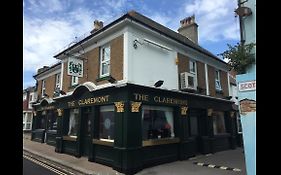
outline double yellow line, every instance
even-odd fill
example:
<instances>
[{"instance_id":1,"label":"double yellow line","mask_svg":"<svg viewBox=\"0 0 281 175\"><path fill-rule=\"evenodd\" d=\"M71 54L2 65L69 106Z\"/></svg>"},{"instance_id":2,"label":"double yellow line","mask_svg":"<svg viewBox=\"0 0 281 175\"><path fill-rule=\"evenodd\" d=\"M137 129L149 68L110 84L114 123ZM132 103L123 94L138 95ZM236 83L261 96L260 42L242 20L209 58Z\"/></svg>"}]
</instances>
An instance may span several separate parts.
<instances>
[{"instance_id":1,"label":"double yellow line","mask_svg":"<svg viewBox=\"0 0 281 175\"><path fill-rule=\"evenodd\" d=\"M68 174L67 174L57 169L56 169L53 167L46 164L31 157L24 155L23 156L23 157L41 166L47 169L60 175L70 175ZM75 173L71 173L69 174L73 174Z\"/></svg>"}]
</instances>

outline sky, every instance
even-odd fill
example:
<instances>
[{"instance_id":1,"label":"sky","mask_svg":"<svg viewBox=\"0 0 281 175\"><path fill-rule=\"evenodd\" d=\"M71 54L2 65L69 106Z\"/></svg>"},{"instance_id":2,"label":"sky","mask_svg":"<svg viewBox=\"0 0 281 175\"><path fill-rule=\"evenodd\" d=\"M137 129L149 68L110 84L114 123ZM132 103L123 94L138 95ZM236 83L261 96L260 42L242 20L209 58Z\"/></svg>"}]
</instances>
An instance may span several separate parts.
<instances>
[{"instance_id":1,"label":"sky","mask_svg":"<svg viewBox=\"0 0 281 175\"><path fill-rule=\"evenodd\" d=\"M227 44L236 44L239 40L239 24L238 17L235 17L234 11L237 6L237 0L145 0L24 0L23 3L23 57L23 88L34 86L36 82L33 77L36 73L37 69L47 65L48 66L52 65L58 62L53 56L67 46L76 39L86 35L93 29L93 21L97 19L104 22L104 26L112 22L130 10L134 10L175 31L180 27L180 20L191 15L195 14L195 20L198 25L199 41L199 45L216 55L228 49Z\"/></svg>"}]
</instances>

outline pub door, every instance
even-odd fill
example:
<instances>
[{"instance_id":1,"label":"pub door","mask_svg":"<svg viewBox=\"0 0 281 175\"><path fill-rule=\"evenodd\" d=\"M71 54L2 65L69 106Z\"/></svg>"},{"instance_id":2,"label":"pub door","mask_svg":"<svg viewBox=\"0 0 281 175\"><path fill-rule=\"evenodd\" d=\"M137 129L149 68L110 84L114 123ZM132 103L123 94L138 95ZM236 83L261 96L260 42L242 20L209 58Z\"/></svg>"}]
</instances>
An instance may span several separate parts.
<instances>
[{"instance_id":1,"label":"pub door","mask_svg":"<svg viewBox=\"0 0 281 175\"><path fill-rule=\"evenodd\" d=\"M190 136L194 138L195 139L196 147L196 154L200 154L202 151L202 136L204 135L206 127L204 119L205 121L204 111L195 109L191 109L189 114L190 124Z\"/></svg>"},{"instance_id":2,"label":"pub door","mask_svg":"<svg viewBox=\"0 0 281 175\"><path fill-rule=\"evenodd\" d=\"M84 107L83 109L82 107L81 124L81 131L80 135L81 139L80 145L81 155L84 156L88 156L89 152L89 150L91 143L90 130L91 132L91 122L90 118L91 114L91 107Z\"/></svg>"}]
</instances>

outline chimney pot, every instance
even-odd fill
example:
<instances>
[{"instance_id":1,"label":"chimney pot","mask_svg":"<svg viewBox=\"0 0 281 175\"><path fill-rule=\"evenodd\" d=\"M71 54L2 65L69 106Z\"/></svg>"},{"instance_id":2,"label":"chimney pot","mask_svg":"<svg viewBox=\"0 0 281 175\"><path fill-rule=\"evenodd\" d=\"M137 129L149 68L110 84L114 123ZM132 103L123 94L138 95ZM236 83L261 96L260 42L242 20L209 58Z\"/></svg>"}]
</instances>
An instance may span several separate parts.
<instances>
[{"instance_id":1,"label":"chimney pot","mask_svg":"<svg viewBox=\"0 0 281 175\"><path fill-rule=\"evenodd\" d=\"M187 17L181 20L180 22L181 26L179 27L178 32L192 41L197 44L198 44L198 26L195 22L195 15L193 15L188 17Z\"/></svg>"},{"instance_id":2,"label":"chimney pot","mask_svg":"<svg viewBox=\"0 0 281 175\"><path fill-rule=\"evenodd\" d=\"M90 32L93 33L102 28L103 28L103 22L101 21L95 20L94 23L94 29Z\"/></svg>"}]
</instances>

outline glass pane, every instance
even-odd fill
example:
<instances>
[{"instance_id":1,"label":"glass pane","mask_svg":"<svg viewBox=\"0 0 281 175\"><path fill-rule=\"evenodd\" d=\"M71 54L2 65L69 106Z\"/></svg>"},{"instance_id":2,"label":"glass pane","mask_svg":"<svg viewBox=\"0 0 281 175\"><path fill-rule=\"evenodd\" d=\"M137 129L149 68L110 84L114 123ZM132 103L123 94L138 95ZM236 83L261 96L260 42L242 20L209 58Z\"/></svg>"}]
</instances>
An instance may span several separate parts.
<instances>
[{"instance_id":1,"label":"glass pane","mask_svg":"<svg viewBox=\"0 0 281 175\"><path fill-rule=\"evenodd\" d=\"M105 139L114 140L114 128L115 124L114 117L114 106L112 105L108 106L102 106L100 109L100 127L99 138L101 139Z\"/></svg>"},{"instance_id":2,"label":"glass pane","mask_svg":"<svg viewBox=\"0 0 281 175\"><path fill-rule=\"evenodd\" d=\"M142 125L142 136L143 140L151 139L164 138L174 137L173 112L172 108L160 107L144 106L142 112L142 120L143 118Z\"/></svg>"},{"instance_id":3,"label":"glass pane","mask_svg":"<svg viewBox=\"0 0 281 175\"><path fill-rule=\"evenodd\" d=\"M108 62L104 62L106 63L102 63L102 75L110 73L109 72L109 66Z\"/></svg>"},{"instance_id":4,"label":"glass pane","mask_svg":"<svg viewBox=\"0 0 281 175\"><path fill-rule=\"evenodd\" d=\"M219 80L219 71L216 71L215 79L218 80Z\"/></svg>"},{"instance_id":5,"label":"glass pane","mask_svg":"<svg viewBox=\"0 0 281 175\"><path fill-rule=\"evenodd\" d=\"M30 112L29 115L27 117L27 122L31 122L32 118L31 114L32 115Z\"/></svg>"},{"instance_id":6,"label":"glass pane","mask_svg":"<svg viewBox=\"0 0 281 175\"><path fill-rule=\"evenodd\" d=\"M190 61L189 64L190 69L190 73L195 73L195 62L194 61Z\"/></svg>"},{"instance_id":7,"label":"glass pane","mask_svg":"<svg viewBox=\"0 0 281 175\"><path fill-rule=\"evenodd\" d=\"M47 115L48 121L48 130L56 130L57 128L57 124L56 117L53 111L49 111Z\"/></svg>"},{"instance_id":8,"label":"glass pane","mask_svg":"<svg viewBox=\"0 0 281 175\"><path fill-rule=\"evenodd\" d=\"M31 129L31 124L29 123L26 124L26 129Z\"/></svg>"},{"instance_id":9,"label":"glass pane","mask_svg":"<svg viewBox=\"0 0 281 175\"><path fill-rule=\"evenodd\" d=\"M217 90L221 90L221 86L219 81L216 81L215 85L216 83L216 88Z\"/></svg>"},{"instance_id":10,"label":"glass pane","mask_svg":"<svg viewBox=\"0 0 281 175\"><path fill-rule=\"evenodd\" d=\"M77 135L78 128L78 124L79 110L77 109L71 109L70 112L69 124L69 128L68 135L75 136Z\"/></svg>"},{"instance_id":11,"label":"glass pane","mask_svg":"<svg viewBox=\"0 0 281 175\"><path fill-rule=\"evenodd\" d=\"M225 128L224 113L222 112L214 112L213 115L213 122L214 134L219 134L227 132L225 130Z\"/></svg>"}]
</instances>

